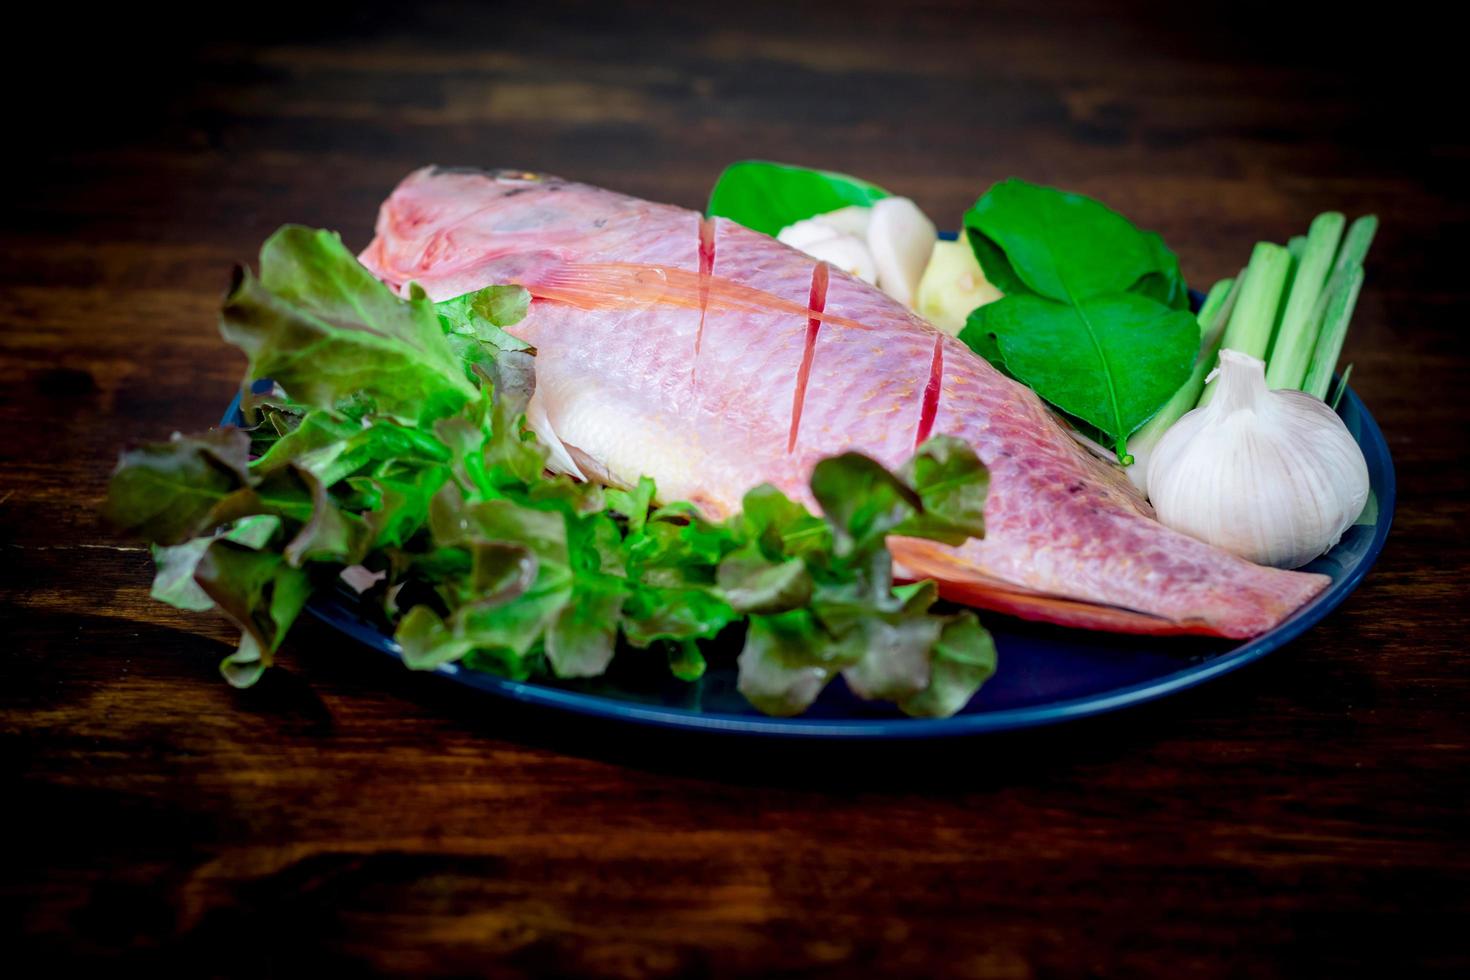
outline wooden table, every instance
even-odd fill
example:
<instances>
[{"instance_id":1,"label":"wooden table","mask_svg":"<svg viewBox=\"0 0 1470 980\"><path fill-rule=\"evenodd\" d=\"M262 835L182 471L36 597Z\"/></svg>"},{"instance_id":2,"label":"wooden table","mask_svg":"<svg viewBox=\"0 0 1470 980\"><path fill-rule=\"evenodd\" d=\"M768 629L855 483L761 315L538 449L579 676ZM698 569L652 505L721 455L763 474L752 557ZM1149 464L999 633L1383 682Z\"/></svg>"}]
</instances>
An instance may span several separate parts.
<instances>
[{"instance_id":1,"label":"wooden table","mask_svg":"<svg viewBox=\"0 0 1470 980\"><path fill-rule=\"evenodd\" d=\"M8 831L0 886L7 958L50 976L120 965L184 975L349 972L436 974L1043 976L1400 975L1470 968L1467 825L1466 407L1466 139L1447 108L1451 63L1426 39L1407 73L1389 69L1399 27L1340 16L1288 25L1270 8L1181 13L1161 5L1110 17L1105 5L1016 3L979 12L936 5L569 8L242 11L227 32L184 23L192 44L124 12L78 25L63 11L35 13L53 33L11 33L36 70L16 74L0 281L0 617L0 753ZM230 630L150 601L147 552L103 529L94 513L119 446L213 423L243 367L212 326L231 268L283 221L338 228L352 246L366 242L377 203L403 173L424 162L526 166L698 208L721 165L739 157L777 157L857 172L908 195L950 225L989 181L1014 174L1096 195L1168 238L1196 284L1233 273L1258 238L1284 241L1323 209L1378 213L1384 222L1346 357L1393 450L1402 492L1393 537L1372 576L1338 613L1276 657L1204 689L1096 724L953 744L816 750L641 734L487 702L385 664L313 623L303 623L267 682L237 693L215 673Z\"/></svg>"}]
</instances>

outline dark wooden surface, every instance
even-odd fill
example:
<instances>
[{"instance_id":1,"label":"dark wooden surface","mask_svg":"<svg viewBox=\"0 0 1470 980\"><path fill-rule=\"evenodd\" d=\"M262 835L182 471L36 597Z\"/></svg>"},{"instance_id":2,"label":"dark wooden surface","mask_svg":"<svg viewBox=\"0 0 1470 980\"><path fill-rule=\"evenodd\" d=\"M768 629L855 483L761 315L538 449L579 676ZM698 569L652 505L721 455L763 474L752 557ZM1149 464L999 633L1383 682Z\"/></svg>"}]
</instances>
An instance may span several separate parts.
<instances>
[{"instance_id":1,"label":"dark wooden surface","mask_svg":"<svg viewBox=\"0 0 1470 980\"><path fill-rule=\"evenodd\" d=\"M1466 616L1466 163L1448 44L1412 35L1413 15L1284 14L1282 5L1223 9L1020 3L999 6L617 5L238 10L229 24L151 23L139 7L94 18L60 7L10 31L6 213L0 245L0 755L6 832L0 884L6 960L28 975L128 967L199 976L354 972L517 975L1395 976L1470 969ZM1378 213L1384 222L1346 357L1394 452L1401 493L1393 537L1372 576L1337 614L1278 656L1202 690L1106 721L1020 737L935 745L807 749L640 734L486 702L395 669L309 622L285 645L285 668L243 694L217 679L228 629L149 601L147 553L100 527L94 513L119 446L214 422L243 365L212 328L229 269L283 221L334 227L361 246L379 200L407 170L426 162L527 166L697 208L722 164L747 155L783 158L857 172L911 196L948 223L992 180L1015 174L1092 193L1167 236L1196 284L1233 272L1258 238L1283 241L1325 208Z\"/></svg>"}]
</instances>

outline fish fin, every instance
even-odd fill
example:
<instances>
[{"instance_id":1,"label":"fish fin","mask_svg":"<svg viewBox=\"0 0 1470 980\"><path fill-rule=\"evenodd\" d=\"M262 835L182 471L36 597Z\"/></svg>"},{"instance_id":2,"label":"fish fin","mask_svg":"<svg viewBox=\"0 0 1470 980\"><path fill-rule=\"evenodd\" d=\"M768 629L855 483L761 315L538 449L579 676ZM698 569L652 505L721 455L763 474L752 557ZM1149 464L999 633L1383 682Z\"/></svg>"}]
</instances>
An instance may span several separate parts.
<instances>
[{"instance_id":1,"label":"fish fin","mask_svg":"<svg viewBox=\"0 0 1470 980\"><path fill-rule=\"evenodd\" d=\"M790 314L796 323L804 324L811 320L851 329L872 330L867 324L834 313L809 309L809 303L795 302L721 276L675 267L651 264L610 262L565 264L549 270L531 282L520 283L536 298L564 303L585 310L667 305L694 310L763 314L780 313Z\"/></svg>"},{"instance_id":2,"label":"fish fin","mask_svg":"<svg viewBox=\"0 0 1470 980\"><path fill-rule=\"evenodd\" d=\"M952 601L1029 620L1076 628L1145 635L1223 635L1219 629L1200 619L1172 620L1129 609L1057 596L1033 590L985 574L952 552L930 542L892 537L889 548L899 566L899 574L906 579L932 578L937 582L941 596Z\"/></svg>"},{"instance_id":3,"label":"fish fin","mask_svg":"<svg viewBox=\"0 0 1470 980\"><path fill-rule=\"evenodd\" d=\"M526 409L526 424L542 441L550 451L547 462L548 468L554 472L567 474L583 482L587 482L587 477L570 454L567 448L556 434L550 422L548 414L541 396L541 391L537 390L532 394Z\"/></svg>"}]
</instances>

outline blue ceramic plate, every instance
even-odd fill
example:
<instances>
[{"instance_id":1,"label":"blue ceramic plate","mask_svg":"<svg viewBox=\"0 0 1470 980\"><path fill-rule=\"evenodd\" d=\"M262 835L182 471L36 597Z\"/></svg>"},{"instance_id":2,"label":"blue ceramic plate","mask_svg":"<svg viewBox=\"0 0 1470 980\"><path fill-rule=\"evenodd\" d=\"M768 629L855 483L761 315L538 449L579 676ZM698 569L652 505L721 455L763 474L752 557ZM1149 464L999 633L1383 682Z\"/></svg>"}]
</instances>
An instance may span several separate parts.
<instances>
[{"instance_id":1,"label":"blue ceramic plate","mask_svg":"<svg viewBox=\"0 0 1470 980\"><path fill-rule=\"evenodd\" d=\"M1357 395L1348 389L1338 412L1364 452L1377 509L1374 522L1352 526L1337 546L1305 569L1331 576L1332 586L1272 631L1246 642L1198 638L1152 638L1051 627L981 612L998 650L998 670L961 713L945 719L911 719L886 704L861 701L848 692L839 677L800 718L773 718L758 713L737 691L733 656L712 658L706 675L694 684L677 681L665 671L629 672L617 662L607 676L588 681L512 681L448 664L437 669L444 677L492 695L589 716L667 728L750 735L848 739L948 737L1020 729L1082 718L1157 699L1215 678L1261 658L1301 635L1335 609L1360 583L1385 544L1395 505L1395 475L1388 448L1378 427ZM346 590L313 597L307 611L354 640L397 659L400 649ZM224 416L223 424L242 424L238 396Z\"/></svg>"},{"instance_id":2,"label":"blue ceramic plate","mask_svg":"<svg viewBox=\"0 0 1470 980\"><path fill-rule=\"evenodd\" d=\"M1381 551L1389 531L1395 500L1395 476L1389 452L1380 430L1356 394L1349 389L1339 407L1340 415L1364 452L1377 505L1376 521L1352 527L1334 549L1305 569L1331 576L1333 585L1273 631L1244 643L1203 638L1151 638L1057 628L1027 623L994 613L981 613L998 646L999 670L961 713L946 719L912 719L885 705L861 701L848 693L839 678L802 717L783 719L760 715L738 694L733 658L714 658L704 679L691 684L660 676L615 672L593 681L512 681L446 664L437 670L448 678L493 695L580 714L662 727L745 734L827 738L879 738L942 737L1019 729L1090 716L1159 698L1201 683L1250 663L1296 638L1326 616L1358 586ZM398 647L346 592L315 596L307 608L311 613L353 639L392 657L399 657ZM222 420L226 424L241 424L237 398Z\"/></svg>"}]
</instances>

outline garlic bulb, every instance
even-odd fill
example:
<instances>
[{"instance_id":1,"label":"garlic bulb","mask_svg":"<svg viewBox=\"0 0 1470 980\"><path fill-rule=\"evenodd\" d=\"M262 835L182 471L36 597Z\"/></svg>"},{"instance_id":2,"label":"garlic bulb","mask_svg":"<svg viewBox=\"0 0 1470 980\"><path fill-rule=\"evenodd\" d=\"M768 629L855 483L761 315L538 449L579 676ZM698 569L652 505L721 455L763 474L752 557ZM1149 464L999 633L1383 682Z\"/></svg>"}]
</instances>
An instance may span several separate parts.
<instances>
[{"instance_id":1,"label":"garlic bulb","mask_svg":"<svg viewBox=\"0 0 1470 980\"><path fill-rule=\"evenodd\" d=\"M1217 387L1211 402L1184 415L1161 439L1148 463L1147 483L1158 518L1163 524L1257 563L1284 568L1300 567L1333 547L1361 512L1369 495L1369 476L1363 454L1337 414L1317 397L1296 390L1268 390L1262 360L1228 349L1220 351Z\"/></svg>"}]
</instances>

